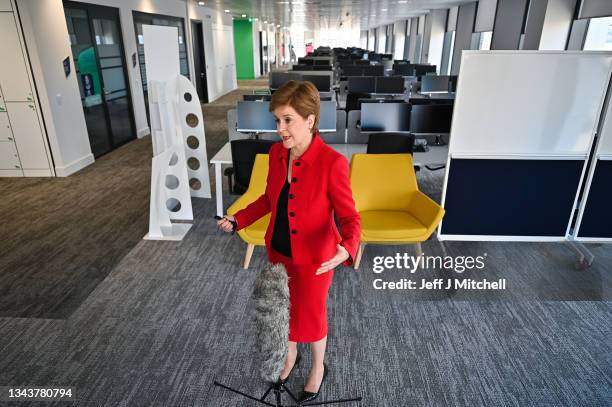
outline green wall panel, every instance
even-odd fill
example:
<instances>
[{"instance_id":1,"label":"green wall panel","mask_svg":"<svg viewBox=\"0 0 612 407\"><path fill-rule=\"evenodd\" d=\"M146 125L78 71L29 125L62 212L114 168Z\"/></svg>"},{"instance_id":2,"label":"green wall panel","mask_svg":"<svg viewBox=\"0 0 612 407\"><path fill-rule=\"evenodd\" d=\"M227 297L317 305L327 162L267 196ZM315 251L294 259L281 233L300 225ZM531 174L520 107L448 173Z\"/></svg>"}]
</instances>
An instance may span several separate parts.
<instances>
[{"instance_id":1,"label":"green wall panel","mask_svg":"<svg viewBox=\"0 0 612 407\"><path fill-rule=\"evenodd\" d=\"M254 79L253 39L252 34L252 23L247 20L234 20L233 23L234 43L236 63L236 67L237 79Z\"/></svg>"}]
</instances>

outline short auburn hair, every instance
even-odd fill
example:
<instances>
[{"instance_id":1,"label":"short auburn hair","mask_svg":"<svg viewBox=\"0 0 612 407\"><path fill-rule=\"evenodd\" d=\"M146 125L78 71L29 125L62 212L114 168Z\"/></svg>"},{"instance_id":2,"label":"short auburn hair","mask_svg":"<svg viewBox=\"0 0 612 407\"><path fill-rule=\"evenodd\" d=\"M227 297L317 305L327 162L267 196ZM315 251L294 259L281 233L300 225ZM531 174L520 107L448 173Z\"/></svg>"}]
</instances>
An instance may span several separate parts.
<instances>
[{"instance_id":1,"label":"short auburn hair","mask_svg":"<svg viewBox=\"0 0 612 407\"><path fill-rule=\"evenodd\" d=\"M312 130L313 133L318 131L320 115L320 95L315 85L308 81L300 81L290 80L273 93L269 107L270 112L281 106L290 105L302 118L306 119L311 114L315 116L314 124Z\"/></svg>"}]
</instances>

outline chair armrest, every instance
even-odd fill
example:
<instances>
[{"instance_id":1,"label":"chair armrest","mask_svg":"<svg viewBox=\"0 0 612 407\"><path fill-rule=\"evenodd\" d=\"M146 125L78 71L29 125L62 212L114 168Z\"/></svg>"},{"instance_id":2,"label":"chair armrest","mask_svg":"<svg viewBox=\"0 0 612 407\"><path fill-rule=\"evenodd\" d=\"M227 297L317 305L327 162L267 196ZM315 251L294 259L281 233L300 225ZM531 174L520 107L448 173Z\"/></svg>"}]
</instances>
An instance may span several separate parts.
<instances>
[{"instance_id":1,"label":"chair armrest","mask_svg":"<svg viewBox=\"0 0 612 407\"><path fill-rule=\"evenodd\" d=\"M247 192L234 201L231 205L227 210L227 214L232 215L236 214L240 210L246 208L250 204L259 198L259 195L251 194Z\"/></svg>"},{"instance_id":2,"label":"chair armrest","mask_svg":"<svg viewBox=\"0 0 612 407\"><path fill-rule=\"evenodd\" d=\"M424 225L427 227L427 235L429 236L439 224L445 212L443 208L421 191L417 190L413 194L408 206L408 211Z\"/></svg>"}]
</instances>

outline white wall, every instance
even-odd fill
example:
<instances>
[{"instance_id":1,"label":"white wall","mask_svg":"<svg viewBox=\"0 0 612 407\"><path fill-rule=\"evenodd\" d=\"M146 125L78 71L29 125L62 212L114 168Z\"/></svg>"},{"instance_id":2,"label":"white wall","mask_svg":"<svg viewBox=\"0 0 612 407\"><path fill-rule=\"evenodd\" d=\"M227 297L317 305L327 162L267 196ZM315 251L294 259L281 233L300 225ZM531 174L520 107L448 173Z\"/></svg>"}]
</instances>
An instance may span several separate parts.
<instances>
[{"instance_id":1,"label":"white wall","mask_svg":"<svg viewBox=\"0 0 612 407\"><path fill-rule=\"evenodd\" d=\"M190 19L201 20L203 24L204 42L208 88L208 97L210 102L237 87L236 81L235 66L233 78L230 77L228 63L234 57L233 34L231 16L208 8L199 6L193 2L187 2L180 0L83 0L83 2L119 8L123 41L135 119L138 136L143 137L149 133L139 66L133 67L131 61L131 56L137 49L132 11L136 11L173 16L184 19L190 76L193 82L194 65L192 52L193 48ZM229 26L229 33L225 30L219 26ZM225 41L219 41L217 37L223 37L225 32ZM216 53L222 53L221 58ZM229 53L231 57L224 54Z\"/></svg>"},{"instance_id":2,"label":"white wall","mask_svg":"<svg viewBox=\"0 0 612 407\"><path fill-rule=\"evenodd\" d=\"M88 135L70 45L68 39L68 31L61 0L17 0L25 37L33 69L56 171L57 176L67 176L94 162L90 147ZM69 55L71 62L71 74L66 78L62 62Z\"/></svg>"},{"instance_id":3,"label":"white wall","mask_svg":"<svg viewBox=\"0 0 612 407\"><path fill-rule=\"evenodd\" d=\"M194 19L202 21L204 39L208 93L209 103L225 94L237 88L234 45L232 20L230 15L205 7L200 6L193 2L188 2L188 20ZM188 49L190 69L193 73L192 36L188 34ZM183 1L173 0L157 0L164 2L177 2L184 5ZM191 23L187 22L189 28Z\"/></svg>"},{"instance_id":4,"label":"white wall","mask_svg":"<svg viewBox=\"0 0 612 407\"><path fill-rule=\"evenodd\" d=\"M253 21L252 24L253 49L254 74L256 79L262 75L261 71L260 62L261 55L260 54L260 41L259 37L260 23Z\"/></svg>"}]
</instances>

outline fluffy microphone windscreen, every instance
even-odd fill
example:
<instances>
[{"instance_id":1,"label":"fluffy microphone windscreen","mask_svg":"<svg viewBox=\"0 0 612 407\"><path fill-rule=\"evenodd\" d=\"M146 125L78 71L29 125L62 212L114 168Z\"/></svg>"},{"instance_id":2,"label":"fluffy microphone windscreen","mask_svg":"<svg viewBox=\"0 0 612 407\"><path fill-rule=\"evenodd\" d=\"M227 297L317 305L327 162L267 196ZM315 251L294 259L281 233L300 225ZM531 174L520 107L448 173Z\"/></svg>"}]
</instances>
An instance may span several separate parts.
<instances>
[{"instance_id":1,"label":"fluffy microphone windscreen","mask_svg":"<svg viewBox=\"0 0 612 407\"><path fill-rule=\"evenodd\" d=\"M284 365L288 349L289 317L289 298L288 277L283 264L267 264L265 268L260 271L256 279L253 294L255 305L254 319L256 331L256 351L260 364L260 373L263 379L270 382L276 382Z\"/></svg>"}]
</instances>

